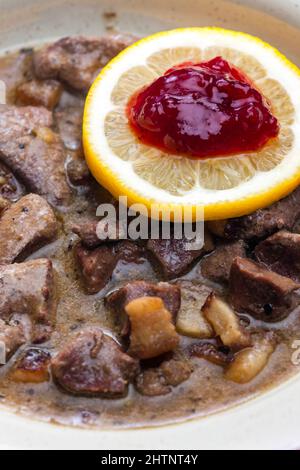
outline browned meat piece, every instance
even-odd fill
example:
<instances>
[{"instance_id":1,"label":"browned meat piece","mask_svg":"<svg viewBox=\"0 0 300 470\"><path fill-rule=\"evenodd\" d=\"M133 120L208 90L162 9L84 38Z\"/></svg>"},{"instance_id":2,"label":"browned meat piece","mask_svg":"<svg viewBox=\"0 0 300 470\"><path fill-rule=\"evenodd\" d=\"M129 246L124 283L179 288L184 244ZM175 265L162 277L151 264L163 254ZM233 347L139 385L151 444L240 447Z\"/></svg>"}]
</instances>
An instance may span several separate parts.
<instances>
[{"instance_id":1,"label":"browned meat piece","mask_svg":"<svg viewBox=\"0 0 300 470\"><path fill-rule=\"evenodd\" d=\"M24 329L22 324L13 323L7 323L0 319L0 343L3 343L5 348L4 352L5 354L5 361L8 361L12 355L16 352L19 347L23 345L26 341L26 337ZM1 367L1 362L0 365Z\"/></svg>"},{"instance_id":2,"label":"browned meat piece","mask_svg":"<svg viewBox=\"0 0 300 470\"><path fill-rule=\"evenodd\" d=\"M31 348L22 352L21 356L17 360L10 375L12 379L17 382L30 383L40 383L48 381L50 377L49 370L51 356L48 351L36 348Z\"/></svg>"},{"instance_id":3,"label":"browned meat piece","mask_svg":"<svg viewBox=\"0 0 300 470\"><path fill-rule=\"evenodd\" d=\"M131 301L126 305L125 309L130 321L130 345L129 350L132 355L140 359L147 359L159 356L167 352L172 351L179 345L179 337L175 329L171 314L165 307L161 297L141 297Z\"/></svg>"},{"instance_id":4,"label":"browned meat piece","mask_svg":"<svg viewBox=\"0 0 300 470\"><path fill-rule=\"evenodd\" d=\"M246 257L245 243L241 240L235 242L229 243L225 243L219 246L209 255L202 260L201 265L201 272L203 276L215 282L220 283L227 283L229 279L230 270L232 263L236 257Z\"/></svg>"},{"instance_id":5,"label":"browned meat piece","mask_svg":"<svg viewBox=\"0 0 300 470\"><path fill-rule=\"evenodd\" d=\"M78 244L75 248L75 254L81 271L83 276L84 283L89 294L93 294L98 292L105 287L105 286L110 279L118 262L122 261L126 263L131 263L138 264L144 262L144 249L135 243L127 240L121 242L108 245L104 244L92 250L85 248L82 244Z\"/></svg>"},{"instance_id":6,"label":"browned meat piece","mask_svg":"<svg viewBox=\"0 0 300 470\"><path fill-rule=\"evenodd\" d=\"M178 354L174 354L174 357L171 358L162 362L160 368L168 384L174 387L177 386L188 379L193 371L192 365L187 358L182 355Z\"/></svg>"},{"instance_id":7,"label":"browned meat piece","mask_svg":"<svg viewBox=\"0 0 300 470\"><path fill-rule=\"evenodd\" d=\"M117 222L116 227L112 229L106 219L101 220L97 219L93 220L90 220L81 224L77 224L72 227L72 231L78 235L84 245L90 248L94 248L104 243L102 242L117 241L126 238L126 234L123 228L122 224ZM104 237L108 237L105 240Z\"/></svg>"},{"instance_id":8,"label":"browned meat piece","mask_svg":"<svg viewBox=\"0 0 300 470\"><path fill-rule=\"evenodd\" d=\"M23 186L19 182L8 168L4 164L0 163L0 197L8 200L12 202L16 202L18 200L24 195L25 191Z\"/></svg>"},{"instance_id":9,"label":"browned meat piece","mask_svg":"<svg viewBox=\"0 0 300 470\"><path fill-rule=\"evenodd\" d=\"M36 76L41 79L51 78L60 80L75 89L80 91L87 92L91 85L103 66L104 66L115 56L122 50L134 42L133 36L119 35L113 35L96 38L90 38L81 36L64 38L36 52L34 58L34 67Z\"/></svg>"},{"instance_id":10,"label":"browned meat piece","mask_svg":"<svg viewBox=\"0 0 300 470\"><path fill-rule=\"evenodd\" d=\"M208 221L206 225L209 231L213 234L219 237L223 238L224 236L224 234L225 228L228 222L228 219L224 219L222 220L216 220Z\"/></svg>"},{"instance_id":11,"label":"browned meat piece","mask_svg":"<svg viewBox=\"0 0 300 470\"><path fill-rule=\"evenodd\" d=\"M85 222L77 224L72 225L72 231L80 237L82 244L88 248L94 248L102 244L102 240L99 240L99 238L97 234L97 227L99 223L98 219L89 220Z\"/></svg>"},{"instance_id":12,"label":"browned meat piece","mask_svg":"<svg viewBox=\"0 0 300 470\"><path fill-rule=\"evenodd\" d=\"M176 322L176 329L180 334L196 338L209 338L215 335L214 334L213 330L202 314L201 310L207 298L212 291L212 289L200 283L185 280L177 281L176 285L181 289L181 305Z\"/></svg>"},{"instance_id":13,"label":"browned meat piece","mask_svg":"<svg viewBox=\"0 0 300 470\"><path fill-rule=\"evenodd\" d=\"M300 215L300 186L295 191L285 198L264 209L260 209L249 215L243 217L232 219L228 219L224 229L224 235L226 238L259 239L268 236L279 230L284 229L290 230L294 225Z\"/></svg>"},{"instance_id":14,"label":"browned meat piece","mask_svg":"<svg viewBox=\"0 0 300 470\"><path fill-rule=\"evenodd\" d=\"M52 264L50 260L46 259L38 259L20 263L0 266L0 318L4 320L8 321L12 318L14 314L28 315L32 323L32 341L37 342L41 342L48 338L54 320L56 305Z\"/></svg>"},{"instance_id":15,"label":"browned meat piece","mask_svg":"<svg viewBox=\"0 0 300 470\"><path fill-rule=\"evenodd\" d=\"M12 203L7 199L1 196L0 197L0 217L2 213L10 207Z\"/></svg>"},{"instance_id":16,"label":"browned meat piece","mask_svg":"<svg viewBox=\"0 0 300 470\"><path fill-rule=\"evenodd\" d=\"M32 80L19 85L16 92L17 96L16 101L18 105L23 105L42 106L52 110L58 104L62 91L62 85L58 82L54 80L48 80L42 81L36 80Z\"/></svg>"},{"instance_id":17,"label":"browned meat piece","mask_svg":"<svg viewBox=\"0 0 300 470\"><path fill-rule=\"evenodd\" d=\"M66 180L64 168L65 156L65 152L59 136L50 129L52 125L52 114L44 108L32 107L19 107L4 105L0 105L0 161L7 165L13 172L30 190L46 197L49 202L55 205L60 205L67 204L70 198L71 192Z\"/></svg>"},{"instance_id":18,"label":"browned meat piece","mask_svg":"<svg viewBox=\"0 0 300 470\"><path fill-rule=\"evenodd\" d=\"M172 390L171 386L167 384L166 380L162 373L162 371L158 368L151 368L142 371L137 377L135 384L137 391L142 395L153 397L156 396L160 396L164 395L169 394Z\"/></svg>"},{"instance_id":19,"label":"browned meat piece","mask_svg":"<svg viewBox=\"0 0 300 470\"><path fill-rule=\"evenodd\" d=\"M5 82L6 88L6 93L7 103L15 103L16 88L22 83L30 79L32 75L32 65L33 49L22 49L19 53L15 54L10 54L4 57L1 57L0 70L0 80Z\"/></svg>"},{"instance_id":20,"label":"browned meat piece","mask_svg":"<svg viewBox=\"0 0 300 470\"><path fill-rule=\"evenodd\" d=\"M36 248L52 240L56 235L58 226L57 221L52 209L46 201L41 197L35 194L29 194L20 199L19 201L9 207L3 214L0 220L0 237L1 241L0 248L0 264L7 264L11 263L21 255L27 254L32 248Z\"/></svg>"},{"instance_id":21,"label":"browned meat piece","mask_svg":"<svg viewBox=\"0 0 300 470\"><path fill-rule=\"evenodd\" d=\"M192 263L205 254L213 250L214 246L212 239L208 232L205 233L205 244L203 248L199 250L188 250L187 245L188 241L184 238L179 240L173 238L169 240L158 239L160 240L150 239L147 243L147 248L152 255L153 259L157 262L162 272L164 279L171 279L182 276L184 274L191 268Z\"/></svg>"},{"instance_id":22,"label":"browned meat piece","mask_svg":"<svg viewBox=\"0 0 300 470\"><path fill-rule=\"evenodd\" d=\"M116 245L116 251L118 254L119 260L125 263L140 264L144 263L145 259L145 250L143 245L133 241L129 240L119 241ZM101 223L98 229L102 229ZM121 232L121 228L119 234L119 236Z\"/></svg>"},{"instance_id":23,"label":"browned meat piece","mask_svg":"<svg viewBox=\"0 0 300 470\"><path fill-rule=\"evenodd\" d=\"M295 292L300 286L290 279L268 270L263 266L247 259L236 258L231 267L230 280L230 295L231 301L235 309L240 312L246 312L259 319L268 322L275 322L284 319L294 309L298 302L297 296Z\"/></svg>"},{"instance_id":24,"label":"browned meat piece","mask_svg":"<svg viewBox=\"0 0 300 470\"><path fill-rule=\"evenodd\" d=\"M78 186L80 185L82 186L88 184L91 179L91 174L85 160L77 158L73 158L75 159L70 160L67 165L67 174L70 181L74 186Z\"/></svg>"},{"instance_id":25,"label":"browned meat piece","mask_svg":"<svg viewBox=\"0 0 300 470\"><path fill-rule=\"evenodd\" d=\"M100 328L94 327L89 327L79 332L69 341L52 361L52 372L55 379L65 390L71 393L82 395L102 396L111 398L123 396L127 393L128 383L133 380L138 371L138 362L123 352L117 342L110 337L104 334Z\"/></svg>"},{"instance_id":26,"label":"browned meat piece","mask_svg":"<svg viewBox=\"0 0 300 470\"><path fill-rule=\"evenodd\" d=\"M29 135L33 133L35 129L39 128L50 127L53 125L53 120L52 113L48 110L42 107L31 107L33 106L22 107L12 106L1 104L0 107L0 122L1 126L0 129L1 145L4 145L5 141L10 141L16 139L21 135Z\"/></svg>"},{"instance_id":27,"label":"browned meat piece","mask_svg":"<svg viewBox=\"0 0 300 470\"><path fill-rule=\"evenodd\" d=\"M60 108L55 111L55 119L58 129L59 133L64 144L67 149L73 151L77 151L81 149L82 145L82 130L83 110L83 106L65 106L67 107Z\"/></svg>"},{"instance_id":28,"label":"browned meat piece","mask_svg":"<svg viewBox=\"0 0 300 470\"><path fill-rule=\"evenodd\" d=\"M103 245L93 250L88 250L79 244L75 248L75 255L80 268L86 289L89 294L93 294L98 292L105 287L105 286L110 279L117 264L119 259L119 256L116 250L115 246L111 246Z\"/></svg>"},{"instance_id":29,"label":"browned meat piece","mask_svg":"<svg viewBox=\"0 0 300 470\"><path fill-rule=\"evenodd\" d=\"M135 386L139 393L146 396L155 396L166 395L172 391L172 386L174 387L188 380L193 370L191 363L183 356L174 354L174 356L162 362L160 366L143 370L136 378Z\"/></svg>"},{"instance_id":30,"label":"browned meat piece","mask_svg":"<svg viewBox=\"0 0 300 470\"><path fill-rule=\"evenodd\" d=\"M218 348L215 344L206 342L202 343L194 344L189 347L189 355L204 359L217 365L224 366L231 362L233 358L233 356L228 347L228 351L223 348Z\"/></svg>"},{"instance_id":31,"label":"browned meat piece","mask_svg":"<svg viewBox=\"0 0 300 470\"><path fill-rule=\"evenodd\" d=\"M300 283L300 234L293 233L285 231L280 231L260 243L256 246L255 253L256 259L265 265L271 270L276 272L281 275L289 277L295 281Z\"/></svg>"},{"instance_id":32,"label":"browned meat piece","mask_svg":"<svg viewBox=\"0 0 300 470\"><path fill-rule=\"evenodd\" d=\"M9 208L11 204L9 200L4 198L0 196L0 217L1 215L5 210Z\"/></svg>"},{"instance_id":33,"label":"browned meat piece","mask_svg":"<svg viewBox=\"0 0 300 470\"><path fill-rule=\"evenodd\" d=\"M125 308L128 303L135 299L148 296L151 297L160 297L164 303L165 307L170 311L174 320L175 320L180 307L181 299L180 287L163 282L155 284L143 281L134 281L127 284L126 285L110 294L106 299L106 305L119 316L125 315Z\"/></svg>"}]
</instances>

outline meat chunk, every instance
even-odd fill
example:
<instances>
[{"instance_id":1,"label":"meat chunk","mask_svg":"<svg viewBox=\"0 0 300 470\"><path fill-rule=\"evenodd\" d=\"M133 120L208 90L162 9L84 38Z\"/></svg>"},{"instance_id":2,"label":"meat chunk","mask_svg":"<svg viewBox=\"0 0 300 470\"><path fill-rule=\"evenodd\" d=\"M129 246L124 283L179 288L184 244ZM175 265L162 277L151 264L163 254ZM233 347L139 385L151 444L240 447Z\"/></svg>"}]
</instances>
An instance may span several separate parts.
<instances>
[{"instance_id":1,"label":"meat chunk","mask_svg":"<svg viewBox=\"0 0 300 470\"><path fill-rule=\"evenodd\" d=\"M99 238L97 234L97 228L99 221L98 219L93 219L81 223L75 224L72 227L72 231L80 237L82 244L88 248L94 248L102 244L102 240L99 240Z\"/></svg>"},{"instance_id":2,"label":"meat chunk","mask_svg":"<svg viewBox=\"0 0 300 470\"><path fill-rule=\"evenodd\" d=\"M3 363L7 362L13 355L18 349L21 346L26 342L26 335L22 323L16 323L12 322L8 323L0 319L0 348L1 346L1 342L5 349L1 352L4 354L3 359ZM1 366L2 361L0 361Z\"/></svg>"},{"instance_id":3,"label":"meat chunk","mask_svg":"<svg viewBox=\"0 0 300 470\"><path fill-rule=\"evenodd\" d=\"M13 172L25 185L29 189L45 197L52 205L65 205L69 203L71 192L66 180L64 168L65 158L65 151L61 141L59 135L52 131L51 127L53 123L52 114L44 108L32 107L19 107L4 105L0 105L0 161L9 167Z\"/></svg>"},{"instance_id":4,"label":"meat chunk","mask_svg":"<svg viewBox=\"0 0 300 470\"><path fill-rule=\"evenodd\" d=\"M32 74L32 67L33 49L23 49L16 54L11 54L1 57L0 70L0 81L4 82L6 86L6 102L11 104L15 102L16 94L16 88L25 81L31 78Z\"/></svg>"},{"instance_id":5,"label":"meat chunk","mask_svg":"<svg viewBox=\"0 0 300 470\"><path fill-rule=\"evenodd\" d=\"M184 238L180 239L176 239L172 238L168 240L161 239L157 240L153 239L147 241L147 248L152 255L154 260L158 264L164 278L165 279L171 279L182 276L184 274L189 270L193 262L205 254L213 250L214 246L212 239L208 232L205 234L205 243L202 249L196 250L188 249L188 240Z\"/></svg>"},{"instance_id":6,"label":"meat chunk","mask_svg":"<svg viewBox=\"0 0 300 470\"><path fill-rule=\"evenodd\" d=\"M85 160L78 158L74 158L70 160L69 160L67 164L67 174L70 182L75 186L81 186L85 185L89 183L91 179L91 174Z\"/></svg>"},{"instance_id":7,"label":"meat chunk","mask_svg":"<svg viewBox=\"0 0 300 470\"><path fill-rule=\"evenodd\" d=\"M12 140L14 140L23 135L29 135L33 133L35 129L47 127L46 128L52 127L53 121L52 113L43 107L35 107L31 106L21 107L0 104L0 137L1 146L5 146L6 140L8 144Z\"/></svg>"},{"instance_id":8,"label":"meat chunk","mask_svg":"<svg viewBox=\"0 0 300 470\"><path fill-rule=\"evenodd\" d=\"M222 348L218 348L214 343L203 342L205 343L192 344L189 348L189 355L197 357L206 360L216 365L223 366L229 364L232 360L232 355L229 349L225 352Z\"/></svg>"},{"instance_id":9,"label":"meat chunk","mask_svg":"<svg viewBox=\"0 0 300 470\"><path fill-rule=\"evenodd\" d=\"M49 370L51 356L48 351L36 348L31 348L22 352L16 363L13 368L10 375L12 379L16 382L29 383L40 383L48 381L50 377Z\"/></svg>"},{"instance_id":10,"label":"meat chunk","mask_svg":"<svg viewBox=\"0 0 300 470\"><path fill-rule=\"evenodd\" d=\"M207 222L207 227L210 232L215 235L222 238L224 237L224 233L227 223L228 223L228 219L225 219L221 220L212 220Z\"/></svg>"},{"instance_id":11,"label":"meat chunk","mask_svg":"<svg viewBox=\"0 0 300 470\"><path fill-rule=\"evenodd\" d=\"M166 308L171 314L173 319L175 320L180 307L181 299L180 287L163 282L156 284L143 281L134 281L127 284L126 285L110 294L106 299L106 304L110 310L121 316L126 315L125 307L133 300L142 297L157 297L161 298Z\"/></svg>"},{"instance_id":12,"label":"meat chunk","mask_svg":"<svg viewBox=\"0 0 300 470\"><path fill-rule=\"evenodd\" d=\"M165 395L171 393L172 389L168 384L162 372L159 368L151 368L144 370L137 376L135 384L137 390L141 395L148 396L152 397Z\"/></svg>"},{"instance_id":13,"label":"meat chunk","mask_svg":"<svg viewBox=\"0 0 300 470\"><path fill-rule=\"evenodd\" d=\"M193 370L192 366L186 357L175 353L172 357L163 361L159 366L145 369L137 376L135 384L136 388L140 394L147 396L156 396L165 395L171 392L173 387L177 386L187 380L188 380Z\"/></svg>"},{"instance_id":14,"label":"meat chunk","mask_svg":"<svg viewBox=\"0 0 300 470\"><path fill-rule=\"evenodd\" d=\"M267 266L271 270L276 272L281 275L289 277L295 281L300 283L300 235L298 234L285 231L280 231L258 244L255 249L255 255L257 260Z\"/></svg>"},{"instance_id":15,"label":"meat chunk","mask_svg":"<svg viewBox=\"0 0 300 470\"><path fill-rule=\"evenodd\" d=\"M0 217L1 215L5 210L9 208L11 204L9 200L4 198L0 196Z\"/></svg>"},{"instance_id":16,"label":"meat chunk","mask_svg":"<svg viewBox=\"0 0 300 470\"><path fill-rule=\"evenodd\" d=\"M103 66L104 66L115 56L122 50L134 42L134 38L130 36L120 35L113 35L96 38L90 38L81 36L73 37L66 37L37 51L34 57L34 68L36 76L41 79L46 79L50 78L59 80L67 84L78 91L87 92L91 85Z\"/></svg>"},{"instance_id":17,"label":"meat chunk","mask_svg":"<svg viewBox=\"0 0 300 470\"><path fill-rule=\"evenodd\" d=\"M270 235L279 230L284 229L290 230L294 225L300 215L300 186L297 189L285 198L264 209L260 209L249 215L233 219L229 219L225 225L224 232L225 238L259 239Z\"/></svg>"},{"instance_id":18,"label":"meat chunk","mask_svg":"<svg viewBox=\"0 0 300 470\"><path fill-rule=\"evenodd\" d=\"M25 193L23 185L19 182L8 168L4 164L0 163L0 197L12 202L18 201Z\"/></svg>"},{"instance_id":19,"label":"meat chunk","mask_svg":"<svg viewBox=\"0 0 300 470\"><path fill-rule=\"evenodd\" d=\"M235 309L240 312L246 312L259 319L268 322L275 322L284 319L294 309L298 302L298 296L295 291L299 288L299 284L288 278L268 270L263 266L247 259L236 258L232 265L230 276L229 291L232 304Z\"/></svg>"},{"instance_id":20,"label":"meat chunk","mask_svg":"<svg viewBox=\"0 0 300 470\"><path fill-rule=\"evenodd\" d=\"M174 387L179 385L188 379L193 371L192 365L186 357L181 354L175 354L171 358L163 361L160 366L160 369L168 385L170 385Z\"/></svg>"},{"instance_id":21,"label":"meat chunk","mask_svg":"<svg viewBox=\"0 0 300 470\"><path fill-rule=\"evenodd\" d=\"M41 197L35 194L29 194L20 199L19 201L9 207L3 214L0 220L0 237L1 241L0 248L0 264L7 264L11 263L21 255L34 247L36 248L48 242L54 238L57 232L57 221L52 209L46 201Z\"/></svg>"},{"instance_id":22,"label":"meat chunk","mask_svg":"<svg viewBox=\"0 0 300 470\"><path fill-rule=\"evenodd\" d=\"M216 334L221 340L224 345L232 349L237 350L250 346L251 344L250 336L241 325L237 316L229 306L228 304L214 294L212 293L207 299L202 309L203 314L206 319L211 325Z\"/></svg>"},{"instance_id":23,"label":"meat chunk","mask_svg":"<svg viewBox=\"0 0 300 470\"><path fill-rule=\"evenodd\" d=\"M93 250L89 250L78 244L75 249L75 254L83 279L86 289L89 294L94 294L103 289L110 279L117 264L119 259L115 246L111 246L103 245Z\"/></svg>"},{"instance_id":24,"label":"meat chunk","mask_svg":"<svg viewBox=\"0 0 300 470\"><path fill-rule=\"evenodd\" d=\"M119 243L102 245L95 249L91 250L87 249L80 244L76 246L75 253L79 266L83 276L84 283L88 293L93 294L98 292L103 289L110 279L119 261L130 263L138 264L144 261L143 252L143 248L133 242L127 240Z\"/></svg>"},{"instance_id":25,"label":"meat chunk","mask_svg":"<svg viewBox=\"0 0 300 470\"><path fill-rule=\"evenodd\" d=\"M115 244L116 250L119 260L124 262L126 264L130 264L128 263L139 265L137 264L142 264L145 260L145 250L143 245L138 243L139 242L134 242L130 240L122 240Z\"/></svg>"},{"instance_id":26,"label":"meat chunk","mask_svg":"<svg viewBox=\"0 0 300 470\"><path fill-rule=\"evenodd\" d=\"M0 266L0 319L8 321L12 318L14 314L28 315L32 323L32 341L37 342L41 342L48 338L55 315L56 305L54 287L53 271L51 261L47 259L37 259L18 264L6 265Z\"/></svg>"},{"instance_id":27,"label":"meat chunk","mask_svg":"<svg viewBox=\"0 0 300 470\"><path fill-rule=\"evenodd\" d=\"M111 227L106 219L101 220L97 219L93 219L79 224L73 225L72 230L75 233L79 236L82 242L86 247L91 248L97 247L105 242L116 241L126 238L126 233L121 223L117 222L116 227Z\"/></svg>"},{"instance_id":28,"label":"meat chunk","mask_svg":"<svg viewBox=\"0 0 300 470\"><path fill-rule=\"evenodd\" d=\"M229 243L225 243L219 246L209 255L202 260L201 265L201 272L204 277L214 282L221 283L227 283L229 279L230 271L232 263L236 257L246 257L245 243L241 240L235 242Z\"/></svg>"},{"instance_id":29,"label":"meat chunk","mask_svg":"<svg viewBox=\"0 0 300 470\"><path fill-rule=\"evenodd\" d=\"M83 110L83 106L68 106L57 109L54 114L57 127L62 140L66 148L71 151L79 151L82 147L82 132Z\"/></svg>"},{"instance_id":30,"label":"meat chunk","mask_svg":"<svg viewBox=\"0 0 300 470\"><path fill-rule=\"evenodd\" d=\"M177 316L176 325L176 329L180 334L196 338L209 338L215 335L210 325L204 317L201 310L212 290L203 284L185 280L181 281L178 281L176 285L181 289L181 306Z\"/></svg>"},{"instance_id":31,"label":"meat chunk","mask_svg":"<svg viewBox=\"0 0 300 470\"><path fill-rule=\"evenodd\" d=\"M23 105L42 106L51 110L58 104L62 91L62 87L60 83L54 80L48 80L42 81L36 80L32 80L19 85L16 92L17 96L16 101L18 105Z\"/></svg>"},{"instance_id":32,"label":"meat chunk","mask_svg":"<svg viewBox=\"0 0 300 470\"><path fill-rule=\"evenodd\" d=\"M141 359L146 359L156 357L173 350L178 346L179 341L179 337L176 333L171 314L165 307L161 298L157 297L141 297L131 301L126 305L125 309L130 321L131 330L130 333L130 346L129 350L132 355Z\"/></svg>"},{"instance_id":33,"label":"meat chunk","mask_svg":"<svg viewBox=\"0 0 300 470\"><path fill-rule=\"evenodd\" d=\"M133 380L138 371L138 362L123 352L118 344L110 337L104 334L100 328L94 327L88 327L76 334L63 348L52 361L52 372L55 379L65 390L71 393L82 395L102 396L112 398L126 395L128 383Z\"/></svg>"}]
</instances>

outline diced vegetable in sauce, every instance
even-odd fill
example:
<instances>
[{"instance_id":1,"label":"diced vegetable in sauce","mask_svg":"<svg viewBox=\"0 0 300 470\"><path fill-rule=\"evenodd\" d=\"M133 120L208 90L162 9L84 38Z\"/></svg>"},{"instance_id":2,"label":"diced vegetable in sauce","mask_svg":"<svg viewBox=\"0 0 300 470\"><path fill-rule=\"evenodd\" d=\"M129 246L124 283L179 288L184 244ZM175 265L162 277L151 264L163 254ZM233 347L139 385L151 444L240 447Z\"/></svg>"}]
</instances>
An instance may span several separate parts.
<instances>
[{"instance_id":1,"label":"diced vegetable in sauce","mask_svg":"<svg viewBox=\"0 0 300 470\"><path fill-rule=\"evenodd\" d=\"M268 336L267 336L258 340L250 347L236 353L233 362L228 367L224 375L226 379L237 383L244 384L254 379L266 366L270 357L275 349L274 339Z\"/></svg>"},{"instance_id":2,"label":"diced vegetable in sauce","mask_svg":"<svg viewBox=\"0 0 300 470\"><path fill-rule=\"evenodd\" d=\"M201 312L201 309L211 291L207 286L189 281L183 281L179 284L181 288L181 307L177 315L176 328L179 334L196 338L211 338L214 334L212 328Z\"/></svg>"},{"instance_id":3,"label":"diced vegetable in sauce","mask_svg":"<svg viewBox=\"0 0 300 470\"><path fill-rule=\"evenodd\" d=\"M222 300L213 294L211 294L202 308L203 315L212 326L217 336L220 337L224 345L236 349L240 349L249 346L251 343L249 334L244 330L239 321L237 316L229 306Z\"/></svg>"}]
</instances>

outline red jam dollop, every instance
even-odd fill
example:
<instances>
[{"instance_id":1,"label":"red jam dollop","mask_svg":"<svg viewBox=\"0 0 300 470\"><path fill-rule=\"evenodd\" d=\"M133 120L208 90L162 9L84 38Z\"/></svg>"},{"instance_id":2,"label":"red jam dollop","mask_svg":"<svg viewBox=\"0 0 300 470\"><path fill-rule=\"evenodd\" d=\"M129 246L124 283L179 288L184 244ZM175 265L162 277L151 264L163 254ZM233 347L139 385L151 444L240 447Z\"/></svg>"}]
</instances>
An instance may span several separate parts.
<instances>
[{"instance_id":1,"label":"red jam dollop","mask_svg":"<svg viewBox=\"0 0 300 470\"><path fill-rule=\"evenodd\" d=\"M165 152L175 154L179 154L198 158L231 155L239 153L260 150L270 139L279 136L279 123L273 115L265 98L254 86L246 75L221 57L217 57L210 61L197 64L191 63L185 63L170 69L150 85L137 92L130 100L127 107L127 115L132 129L142 143L156 147Z\"/></svg>"}]
</instances>

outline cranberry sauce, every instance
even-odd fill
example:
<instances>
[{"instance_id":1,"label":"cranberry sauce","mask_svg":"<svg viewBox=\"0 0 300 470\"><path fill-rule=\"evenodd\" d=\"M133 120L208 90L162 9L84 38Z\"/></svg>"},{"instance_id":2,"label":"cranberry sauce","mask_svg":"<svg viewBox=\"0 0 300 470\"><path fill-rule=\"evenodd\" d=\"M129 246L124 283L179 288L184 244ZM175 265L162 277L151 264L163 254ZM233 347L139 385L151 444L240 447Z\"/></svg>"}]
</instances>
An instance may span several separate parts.
<instances>
[{"instance_id":1,"label":"cranberry sauce","mask_svg":"<svg viewBox=\"0 0 300 470\"><path fill-rule=\"evenodd\" d=\"M272 114L269 106L263 95L254 87L249 78L238 69L219 56L210 61L197 64L188 62L172 68L150 85L137 92L130 100L127 107L127 112L130 125L137 137L145 144L156 147L167 153L179 154L198 158L233 155L239 153L259 150L272 138L277 137L279 132L279 124L277 120Z\"/></svg>"}]
</instances>

